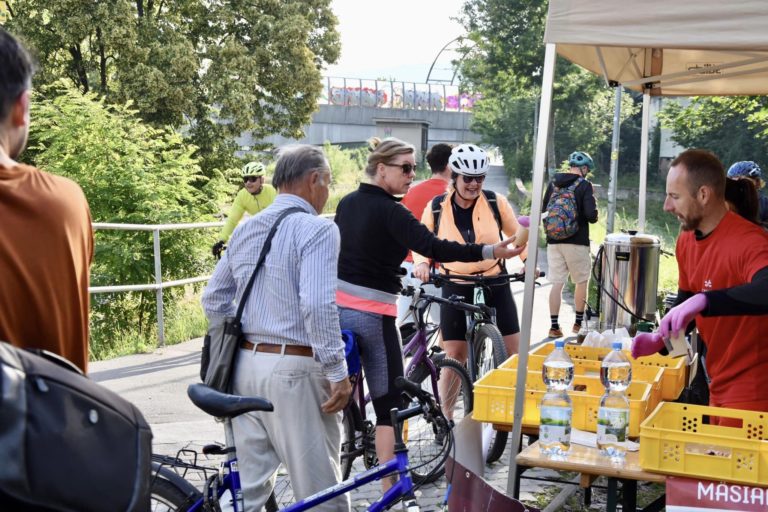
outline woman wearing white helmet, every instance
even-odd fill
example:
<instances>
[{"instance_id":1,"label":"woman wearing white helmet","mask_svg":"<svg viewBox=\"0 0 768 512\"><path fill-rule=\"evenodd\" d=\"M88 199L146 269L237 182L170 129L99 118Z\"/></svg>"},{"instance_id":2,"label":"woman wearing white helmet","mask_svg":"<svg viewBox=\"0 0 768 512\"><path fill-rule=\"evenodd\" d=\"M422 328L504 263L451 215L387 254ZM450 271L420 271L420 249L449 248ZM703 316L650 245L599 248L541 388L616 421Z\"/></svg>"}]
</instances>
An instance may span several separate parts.
<instances>
[{"instance_id":1,"label":"woman wearing white helmet","mask_svg":"<svg viewBox=\"0 0 768 512\"><path fill-rule=\"evenodd\" d=\"M357 333L365 376L376 415L376 453L381 463L394 457L394 436L389 413L392 407L402 408L402 392L392 387L396 377L403 375L401 342L396 324L397 308L396 303L401 287L400 265L410 250L426 254L438 261L477 261L515 256L521 252L509 240L492 243L458 243L439 239L413 216L394 196L406 194L415 175L415 147L394 137L382 140L371 139L371 151L365 171L369 181L341 199L334 218L341 235L338 275L337 303L339 307L341 327ZM386 489L392 482L382 481Z\"/></svg>"},{"instance_id":2,"label":"woman wearing white helmet","mask_svg":"<svg viewBox=\"0 0 768 512\"><path fill-rule=\"evenodd\" d=\"M496 243L505 236L512 236L518 231L519 223L511 206L505 197L483 189L482 185L490 166L488 155L483 149L473 144L463 144L453 149L448 165L453 171L449 193L435 197L423 212L422 222L440 238L466 243ZM501 278L498 283L489 287L490 293L486 293L485 302L497 309L497 324L506 344L508 356L518 352L520 328L515 303L507 280ZM441 311L441 328L444 340L444 348L448 356L464 363L467 359L467 347L465 336L467 327L465 313L459 310L443 307ZM459 262L438 264L441 274L494 276L505 272L503 260L486 260L478 262L465 263ZM443 298L458 294L465 302L474 303L474 285L449 284L442 287ZM414 254L414 275L422 279L427 279L430 261L422 255ZM527 245L525 249L519 256L523 262L527 256Z\"/></svg>"},{"instance_id":3,"label":"woman wearing white helmet","mask_svg":"<svg viewBox=\"0 0 768 512\"><path fill-rule=\"evenodd\" d=\"M214 244L212 248L213 256L219 257L226 242L229 238L245 212L254 215L264 209L272 203L277 195L277 191L272 185L264 183L266 174L265 166L261 162L252 161L245 164L241 170L244 188L239 191L228 214L226 222L219 235L219 241Z\"/></svg>"}]
</instances>

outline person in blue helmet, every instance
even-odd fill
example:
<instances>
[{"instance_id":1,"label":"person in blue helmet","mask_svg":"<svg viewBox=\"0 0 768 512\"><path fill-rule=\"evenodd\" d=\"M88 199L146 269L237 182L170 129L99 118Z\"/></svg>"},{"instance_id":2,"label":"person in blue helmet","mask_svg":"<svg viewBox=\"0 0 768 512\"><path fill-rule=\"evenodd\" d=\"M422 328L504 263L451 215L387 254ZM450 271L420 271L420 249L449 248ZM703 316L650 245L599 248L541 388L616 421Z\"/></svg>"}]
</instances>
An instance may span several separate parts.
<instances>
[{"instance_id":1,"label":"person in blue helmet","mask_svg":"<svg viewBox=\"0 0 768 512\"><path fill-rule=\"evenodd\" d=\"M748 179L753 182L758 193L759 204L758 219L760 224L764 225L768 224L768 197L761 192L765 184L762 178L762 171L759 165L753 161L739 161L730 166L727 172L727 177L733 179Z\"/></svg>"},{"instance_id":2,"label":"person in blue helmet","mask_svg":"<svg viewBox=\"0 0 768 512\"><path fill-rule=\"evenodd\" d=\"M574 151L568 158L569 170L557 173L547 187L542 204L542 210L547 242L547 255L549 279L552 284L549 299L551 326L548 337L553 338L563 337L564 334L559 324L559 315L564 285L569 277L575 286L574 301L575 319L572 330L575 335L580 331L584 317L591 266L589 231L589 224L597 223L598 213L592 183L585 178L596 167L590 155L582 151ZM547 217L559 218L561 222L549 222Z\"/></svg>"}]
</instances>

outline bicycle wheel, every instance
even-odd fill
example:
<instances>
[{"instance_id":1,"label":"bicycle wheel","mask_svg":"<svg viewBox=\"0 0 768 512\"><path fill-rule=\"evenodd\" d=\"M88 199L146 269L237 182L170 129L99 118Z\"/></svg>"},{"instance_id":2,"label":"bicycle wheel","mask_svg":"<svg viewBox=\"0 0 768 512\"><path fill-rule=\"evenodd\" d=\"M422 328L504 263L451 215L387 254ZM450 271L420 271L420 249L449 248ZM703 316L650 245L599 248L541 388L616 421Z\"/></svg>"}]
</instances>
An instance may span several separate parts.
<instances>
[{"instance_id":1,"label":"bicycle wheel","mask_svg":"<svg viewBox=\"0 0 768 512\"><path fill-rule=\"evenodd\" d=\"M175 483L158 476L153 478L150 491L151 496L150 499L152 512L184 512L188 510L190 506L202 497L202 493L189 484L189 488L184 489Z\"/></svg>"},{"instance_id":2,"label":"bicycle wheel","mask_svg":"<svg viewBox=\"0 0 768 512\"><path fill-rule=\"evenodd\" d=\"M487 373L501 365L508 358L503 338L495 324L486 323L480 325L474 334L472 346L474 351L475 363L475 375L478 380ZM508 437L508 433L494 430L491 424L485 423L483 427L483 448L486 455L486 463L496 462L503 454Z\"/></svg>"},{"instance_id":3,"label":"bicycle wheel","mask_svg":"<svg viewBox=\"0 0 768 512\"><path fill-rule=\"evenodd\" d=\"M409 452L409 463L413 480L417 484L434 482L444 474L445 451L449 430L452 425L446 423L443 418L427 418L421 416L407 420L406 442ZM455 424L472 411L472 385L468 374L462 364L455 360L447 358L442 358L434 361L438 369L440 398L445 416ZM425 379L422 383L422 388L432 393L432 379Z\"/></svg>"},{"instance_id":4,"label":"bicycle wheel","mask_svg":"<svg viewBox=\"0 0 768 512\"><path fill-rule=\"evenodd\" d=\"M356 411L357 405L353 400L349 405L343 410L342 427L342 441L340 457L340 463L342 475L342 480L346 480L350 476L354 462L358 454L359 447L362 446L362 437L363 433L355 428L354 414L361 414Z\"/></svg>"}]
</instances>

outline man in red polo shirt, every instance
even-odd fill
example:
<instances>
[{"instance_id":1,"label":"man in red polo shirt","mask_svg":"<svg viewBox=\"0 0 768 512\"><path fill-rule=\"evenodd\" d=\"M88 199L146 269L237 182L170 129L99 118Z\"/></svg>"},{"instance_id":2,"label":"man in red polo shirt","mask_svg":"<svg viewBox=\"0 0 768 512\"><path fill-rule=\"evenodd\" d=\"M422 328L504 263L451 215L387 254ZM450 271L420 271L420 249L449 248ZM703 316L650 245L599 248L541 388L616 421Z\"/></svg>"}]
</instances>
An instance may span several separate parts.
<instances>
[{"instance_id":1,"label":"man in red polo shirt","mask_svg":"<svg viewBox=\"0 0 768 512\"><path fill-rule=\"evenodd\" d=\"M664 210L677 216L682 230L677 240L676 253L679 270L678 304L662 320L658 336L638 336L633 345L633 356L637 357L654 353L664 348L663 338L676 337L693 319L706 344L707 350L706 366L711 379L709 405L768 412L768 346L765 342L766 319L756 315L768 315L768 234L760 227L729 211L724 200L725 172L720 161L710 152L702 150L688 150L679 155L672 163L667 179Z\"/></svg>"},{"instance_id":2,"label":"man in red polo shirt","mask_svg":"<svg viewBox=\"0 0 768 512\"><path fill-rule=\"evenodd\" d=\"M432 172L431 178L411 187L402 200L402 204L411 211L417 219L421 219L425 208L429 205L434 197L445 193L451 178L451 171L448 167L448 161L453 147L444 143L438 143L429 149L426 158ZM398 301L398 310L397 325L406 322L411 302L410 298L402 297ZM420 280L411 278L411 274L413 267L413 259L410 250L402 266L406 269L407 273L403 280L404 286L413 282L414 286L421 284ZM430 310L430 317L439 319L439 305L433 304ZM436 290L430 286L427 292L433 294Z\"/></svg>"}]
</instances>

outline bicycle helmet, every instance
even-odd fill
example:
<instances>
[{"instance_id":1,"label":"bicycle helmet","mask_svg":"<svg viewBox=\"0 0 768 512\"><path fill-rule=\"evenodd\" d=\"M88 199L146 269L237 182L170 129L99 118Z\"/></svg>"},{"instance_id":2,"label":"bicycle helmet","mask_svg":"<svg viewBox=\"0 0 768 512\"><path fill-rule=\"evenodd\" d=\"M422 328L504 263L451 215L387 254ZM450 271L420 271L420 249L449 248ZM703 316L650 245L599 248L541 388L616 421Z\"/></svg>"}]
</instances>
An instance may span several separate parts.
<instances>
[{"instance_id":1,"label":"bicycle helmet","mask_svg":"<svg viewBox=\"0 0 768 512\"><path fill-rule=\"evenodd\" d=\"M485 151L481 148L473 144L462 144L452 149L449 159L449 165L452 171L458 174L470 176L478 176L485 175L489 169L489 159Z\"/></svg>"},{"instance_id":2,"label":"bicycle helmet","mask_svg":"<svg viewBox=\"0 0 768 512\"><path fill-rule=\"evenodd\" d=\"M590 155L584 152L580 151L575 151L569 155L568 161L570 166L580 167L587 166L590 171L594 169L594 162Z\"/></svg>"},{"instance_id":3,"label":"bicycle helmet","mask_svg":"<svg viewBox=\"0 0 768 512\"><path fill-rule=\"evenodd\" d=\"M241 170L241 174L243 177L250 176L265 176L265 166L261 162L255 161L246 163Z\"/></svg>"},{"instance_id":4,"label":"bicycle helmet","mask_svg":"<svg viewBox=\"0 0 768 512\"><path fill-rule=\"evenodd\" d=\"M761 178L762 170L754 161L740 161L735 163L727 170L727 178L738 178L742 177L757 178Z\"/></svg>"}]
</instances>

